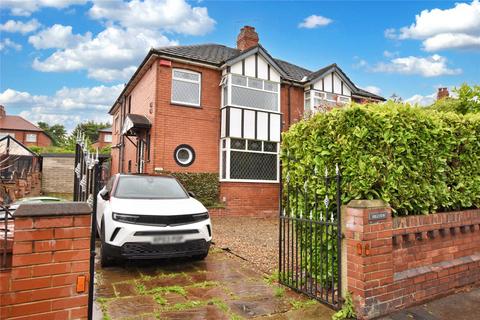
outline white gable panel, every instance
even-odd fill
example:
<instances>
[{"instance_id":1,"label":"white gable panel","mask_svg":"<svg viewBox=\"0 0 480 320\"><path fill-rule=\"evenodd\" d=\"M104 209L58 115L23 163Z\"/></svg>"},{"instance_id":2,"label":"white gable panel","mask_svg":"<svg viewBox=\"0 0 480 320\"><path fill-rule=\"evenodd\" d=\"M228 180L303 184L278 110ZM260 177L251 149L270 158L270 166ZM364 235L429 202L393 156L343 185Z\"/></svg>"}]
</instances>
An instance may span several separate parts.
<instances>
[{"instance_id":1,"label":"white gable panel","mask_svg":"<svg viewBox=\"0 0 480 320\"><path fill-rule=\"evenodd\" d=\"M244 138L249 139L254 139L255 137L255 112L251 110L244 110Z\"/></svg>"},{"instance_id":2,"label":"white gable panel","mask_svg":"<svg viewBox=\"0 0 480 320\"><path fill-rule=\"evenodd\" d=\"M314 83L314 89L316 90L323 91L322 84L322 79L319 79L318 81Z\"/></svg>"},{"instance_id":3,"label":"white gable panel","mask_svg":"<svg viewBox=\"0 0 480 320\"><path fill-rule=\"evenodd\" d=\"M328 92L332 92L332 74L330 73L324 77L324 91Z\"/></svg>"},{"instance_id":4,"label":"white gable panel","mask_svg":"<svg viewBox=\"0 0 480 320\"><path fill-rule=\"evenodd\" d=\"M343 94L346 96L351 96L351 92L348 86L344 83L343 90Z\"/></svg>"},{"instance_id":5,"label":"white gable panel","mask_svg":"<svg viewBox=\"0 0 480 320\"><path fill-rule=\"evenodd\" d=\"M264 58L260 55L258 57L258 78L266 80L268 80L268 64Z\"/></svg>"},{"instance_id":6,"label":"white gable panel","mask_svg":"<svg viewBox=\"0 0 480 320\"><path fill-rule=\"evenodd\" d=\"M238 74L242 75L242 61L240 61L238 62L233 65L232 65L230 69L231 73Z\"/></svg>"},{"instance_id":7,"label":"white gable panel","mask_svg":"<svg viewBox=\"0 0 480 320\"><path fill-rule=\"evenodd\" d=\"M242 114L241 109L234 108L230 108L230 137L234 137L241 138L241 120Z\"/></svg>"},{"instance_id":8,"label":"white gable panel","mask_svg":"<svg viewBox=\"0 0 480 320\"><path fill-rule=\"evenodd\" d=\"M270 72L270 81L279 82L280 82L280 75L271 65Z\"/></svg>"},{"instance_id":9,"label":"white gable panel","mask_svg":"<svg viewBox=\"0 0 480 320\"><path fill-rule=\"evenodd\" d=\"M339 78L337 74L334 74L334 92L338 94L341 94L342 91L341 90L342 82L340 78Z\"/></svg>"},{"instance_id":10,"label":"white gable panel","mask_svg":"<svg viewBox=\"0 0 480 320\"><path fill-rule=\"evenodd\" d=\"M258 112L257 115L257 139L260 140L267 140L268 138L268 129L269 131L268 124L268 114L264 112Z\"/></svg>"},{"instance_id":11,"label":"white gable panel","mask_svg":"<svg viewBox=\"0 0 480 320\"><path fill-rule=\"evenodd\" d=\"M250 55L252 56L248 56L245 60L245 74L246 76L255 77L255 55Z\"/></svg>"},{"instance_id":12,"label":"white gable panel","mask_svg":"<svg viewBox=\"0 0 480 320\"><path fill-rule=\"evenodd\" d=\"M281 118L279 114L270 114L270 140L273 141L279 142L280 140L280 134L281 130L280 125L280 118Z\"/></svg>"}]
</instances>

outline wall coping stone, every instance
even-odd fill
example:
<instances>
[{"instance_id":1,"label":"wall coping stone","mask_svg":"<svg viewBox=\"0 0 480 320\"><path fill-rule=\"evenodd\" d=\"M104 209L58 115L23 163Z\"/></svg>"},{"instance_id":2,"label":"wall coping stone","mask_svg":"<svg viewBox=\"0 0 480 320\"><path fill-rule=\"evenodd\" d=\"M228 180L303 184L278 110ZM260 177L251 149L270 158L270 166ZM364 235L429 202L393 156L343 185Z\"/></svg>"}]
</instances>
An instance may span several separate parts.
<instances>
[{"instance_id":1,"label":"wall coping stone","mask_svg":"<svg viewBox=\"0 0 480 320\"><path fill-rule=\"evenodd\" d=\"M351 208L385 208L390 206L382 200L351 200L348 204L347 206Z\"/></svg>"},{"instance_id":2,"label":"wall coping stone","mask_svg":"<svg viewBox=\"0 0 480 320\"><path fill-rule=\"evenodd\" d=\"M92 213L92 208L85 202L62 202L58 203L44 203L22 204L16 210L13 217L28 217L51 216L79 215L86 215Z\"/></svg>"}]
</instances>

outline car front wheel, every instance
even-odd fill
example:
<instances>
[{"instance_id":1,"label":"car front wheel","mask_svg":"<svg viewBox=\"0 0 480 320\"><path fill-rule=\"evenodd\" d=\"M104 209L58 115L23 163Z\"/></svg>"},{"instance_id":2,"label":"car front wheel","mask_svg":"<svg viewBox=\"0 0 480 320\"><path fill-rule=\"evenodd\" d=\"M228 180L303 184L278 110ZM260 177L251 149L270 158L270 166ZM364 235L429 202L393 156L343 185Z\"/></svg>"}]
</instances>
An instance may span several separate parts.
<instances>
[{"instance_id":1,"label":"car front wheel","mask_svg":"<svg viewBox=\"0 0 480 320\"><path fill-rule=\"evenodd\" d=\"M101 267L104 268L113 266L115 264L115 260L111 257L110 257L107 248L106 250L105 235L105 230L104 223L102 222L100 239L101 239L100 253L101 255Z\"/></svg>"}]
</instances>

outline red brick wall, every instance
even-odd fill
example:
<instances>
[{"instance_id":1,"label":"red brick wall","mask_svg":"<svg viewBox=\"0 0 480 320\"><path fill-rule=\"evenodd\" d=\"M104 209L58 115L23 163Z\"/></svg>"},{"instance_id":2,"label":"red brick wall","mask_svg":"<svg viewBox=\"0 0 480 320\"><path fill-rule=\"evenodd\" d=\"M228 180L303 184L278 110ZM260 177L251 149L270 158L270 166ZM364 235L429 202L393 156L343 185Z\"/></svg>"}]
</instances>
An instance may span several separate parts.
<instances>
[{"instance_id":1,"label":"red brick wall","mask_svg":"<svg viewBox=\"0 0 480 320\"><path fill-rule=\"evenodd\" d=\"M296 86L291 86L287 84L281 84L281 97L282 127L282 131L286 131L293 124L297 122L303 118L304 108L304 89ZM288 104L288 99L290 93L290 107Z\"/></svg>"},{"instance_id":2,"label":"red brick wall","mask_svg":"<svg viewBox=\"0 0 480 320\"><path fill-rule=\"evenodd\" d=\"M0 296L1 300L0 319L85 319L87 314L89 256L90 234L90 215L69 216L21 217L15 219L12 268L9 272L0 272ZM76 284L77 276L87 276L87 290L83 293L76 293Z\"/></svg>"},{"instance_id":3,"label":"red brick wall","mask_svg":"<svg viewBox=\"0 0 480 320\"><path fill-rule=\"evenodd\" d=\"M14 138L26 146L39 146L43 147L50 146L52 143L51 139L44 133L43 132L29 131L11 130L5 129L1 129L0 132L14 133L15 134ZM36 134L37 136L37 142L26 142L26 135L28 134Z\"/></svg>"},{"instance_id":4,"label":"red brick wall","mask_svg":"<svg viewBox=\"0 0 480 320\"><path fill-rule=\"evenodd\" d=\"M279 185L275 183L271 184L267 183L250 183L228 182L222 182L220 185L220 200L227 205L226 215L245 216L267 216L271 217L279 214Z\"/></svg>"},{"instance_id":5,"label":"red brick wall","mask_svg":"<svg viewBox=\"0 0 480 320\"><path fill-rule=\"evenodd\" d=\"M358 314L361 319L370 319L450 293L467 285L480 284L480 210L474 210L434 214L427 216L413 216L401 218L391 218L391 209L377 203L356 201L349 204L344 215L347 257L346 276L349 291L353 293ZM386 213L386 218L378 221L372 221L369 216L376 213Z\"/></svg>"}]
</instances>

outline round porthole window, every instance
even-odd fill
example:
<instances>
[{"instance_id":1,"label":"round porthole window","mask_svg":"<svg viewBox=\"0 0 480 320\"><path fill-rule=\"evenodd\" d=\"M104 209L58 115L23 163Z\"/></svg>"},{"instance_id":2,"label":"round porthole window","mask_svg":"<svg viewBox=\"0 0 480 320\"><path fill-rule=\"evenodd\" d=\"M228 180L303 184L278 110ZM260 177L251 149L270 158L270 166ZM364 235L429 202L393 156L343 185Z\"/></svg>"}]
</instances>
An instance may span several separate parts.
<instances>
[{"instance_id":1,"label":"round porthole window","mask_svg":"<svg viewBox=\"0 0 480 320\"><path fill-rule=\"evenodd\" d=\"M188 145L184 144L182 144L177 147L174 152L174 158L178 165L183 166L189 166L194 162L195 158L195 153L192 147Z\"/></svg>"}]
</instances>

